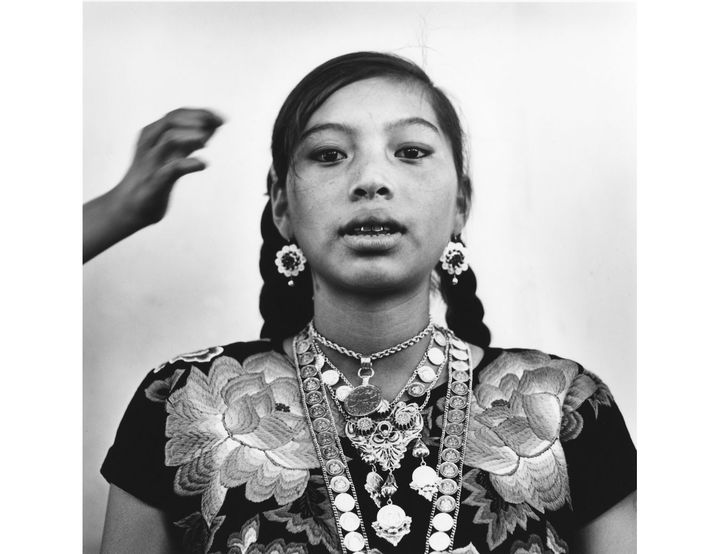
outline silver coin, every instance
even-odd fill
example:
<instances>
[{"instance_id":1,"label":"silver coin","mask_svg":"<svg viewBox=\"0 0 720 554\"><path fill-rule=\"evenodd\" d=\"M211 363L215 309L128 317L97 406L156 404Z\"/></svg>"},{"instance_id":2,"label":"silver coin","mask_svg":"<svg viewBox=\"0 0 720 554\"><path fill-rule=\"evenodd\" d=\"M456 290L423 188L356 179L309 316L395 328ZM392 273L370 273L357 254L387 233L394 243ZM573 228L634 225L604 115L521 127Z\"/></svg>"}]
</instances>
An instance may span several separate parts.
<instances>
[{"instance_id":1,"label":"silver coin","mask_svg":"<svg viewBox=\"0 0 720 554\"><path fill-rule=\"evenodd\" d=\"M454 524L452 516L446 513L442 512L437 514L433 517L432 523L433 527L439 531L447 531L451 530Z\"/></svg>"},{"instance_id":2,"label":"silver coin","mask_svg":"<svg viewBox=\"0 0 720 554\"><path fill-rule=\"evenodd\" d=\"M457 371L457 370L452 372L452 377L454 381L461 382L465 382L469 381L470 377L470 376L469 372L465 371Z\"/></svg>"},{"instance_id":3,"label":"silver coin","mask_svg":"<svg viewBox=\"0 0 720 554\"><path fill-rule=\"evenodd\" d=\"M408 395L415 397L419 397L425 394L426 390L425 386L418 382L413 382L407 389Z\"/></svg>"},{"instance_id":4,"label":"silver coin","mask_svg":"<svg viewBox=\"0 0 720 554\"><path fill-rule=\"evenodd\" d=\"M465 417L465 412L462 410L456 409L452 409L447 412L446 416L448 422L453 423L459 423L463 421Z\"/></svg>"},{"instance_id":5,"label":"silver coin","mask_svg":"<svg viewBox=\"0 0 720 554\"><path fill-rule=\"evenodd\" d=\"M340 525L344 531L355 531L359 528L360 524L360 520L358 516L353 512L345 512L339 517L339 521Z\"/></svg>"},{"instance_id":6,"label":"silver coin","mask_svg":"<svg viewBox=\"0 0 720 554\"><path fill-rule=\"evenodd\" d=\"M461 371L465 371L469 370L469 364L465 361L460 360L456 360L450 363L452 369L455 370Z\"/></svg>"},{"instance_id":7,"label":"silver coin","mask_svg":"<svg viewBox=\"0 0 720 554\"><path fill-rule=\"evenodd\" d=\"M333 476L342 474L344 471L344 464L338 459L332 459L327 461L325 467L328 474Z\"/></svg>"},{"instance_id":8,"label":"silver coin","mask_svg":"<svg viewBox=\"0 0 720 554\"><path fill-rule=\"evenodd\" d=\"M333 445L329 445L321 447L321 453L324 459L339 458L340 454L338 448Z\"/></svg>"},{"instance_id":9,"label":"silver coin","mask_svg":"<svg viewBox=\"0 0 720 554\"><path fill-rule=\"evenodd\" d=\"M365 541L362 535L356 531L352 531L347 533L343 539L343 543L345 547L348 550L352 552L358 552L362 550L365 545Z\"/></svg>"},{"instance_id":10,"label":"silver coin","mask_svg":"<svg viewBox=\"0 0 720 554\"><path fill-rule=\"evenodd\" d=\"M444 334L440 333L441 332L437 332L433 334L433 339L435 343L443 347L447 344L447 340Z\"/></svg>"},{"instance_id":11,"label":"silver coin","mask_svg":"<svg viewBox=\"0 0 720 554\"><path fill-rule=\"evenodd\" d=\"M309 412L312 418L316 418L323 417L327 412L327 407L323 404L316 404L309 407Z\"/></svg>"},{"instance_id":12,"label":"silver coin","mask_svg":"<svg viewBox=\"0 0 720 554\"><path fill-rule=\"evenodd\" d=\"M448 448L443 450L441 456L444 461L454 463L458 462L460 459L460 453L458 449Z\"/></svg>"},{"instance_id":13,"label":"silver coin","mask_svg":"<svg viewBox=\"0 0 720 554\"><path fill-rule=\"evenodd\" d=\"M467 401L465 397L461 396L452 396L449 401L450 407L454 409L464 409L467 405Z\"/></svg>"},{"instance_id":14,"label":"silver coin","mask_svg":"<svg viewBox=\"0 0 720 554\"><path fill-rule=\"evenodd\" d=\"M449 448L459 449L462 444L462 440L460 436L456 435L446 435L444 439L444 445Z\"/></svg>"},{"instance_id":15,"label":"silver coin","mask_svg":"<svg viewBox=\"0 0 720 554\"><path fill-rule=\"evenodd\" d=\"M442 364L445 359L445 355L443 351L439 348L435 347L431 347L428 351L428 358L430 362L436 365Z\"/></svg>"},{"instance_id":16,"label":"silver coin","mask_svg":"<svg viewBox=\"0 0 720 554\"><path fill-rule=\"evenodd\" d=\"M348 395L352 392L353 388L347 385L342 385L336 389L335 393L337 398L342 402L343 402L347 399Z\"/></svg>"},{"instance_id":17,"label":"silver coin","mask_svg":"<svg viewBox=\"0 0 720 554\"><path fill-rule=\"evenodd\" d=\"M461 350L457 350L453 349L450 353L453 358L457 360L462 360L464 361L469 359L469 356L467 352Z\"/></svg>"},{"instance_id":18,"label":"silver coin","mask_svg":"<svg viewBox=\"0 0 720 554\"><path fill-rule=\"evenodd\" d=\"M329 419L325 418L320 418L313 421L312 425L314 429L317 433L326 432L333 427Z\"/></svg>"},{"instance_id":19,"label":"silver coin","mask_svg":"<svg viewBox=\"0 0 720 554\"><path fill-rule=\"evenodd\" d=\"M321 386L320 380L316 378L312 377L313 378L306 379L303 384L304 391L310 392L318 390Z\"/></svg>"},{"instance_id":20,"label":"silver coin","mask_svg":"<svg viewBox=\"0 0 720 554\"><path fill-rule=\"evenodd\" d=\"M301 368L300 373L302 378L305 379L312 377L317 374L317 369L315 366L311 365L306 365Z\"/></svg>"},{"instance_id":21,"label":"silver coin","mask_svg":"<svg viewBox=\"0 0 720 554\"><path fill-rule=\"evenodd\" d=\"M451 512L455 509L456 503L455 499L451 496L447 495L443 495L438 498L436 502L436 507L439 512L443 512L447 513Z\"/></svg>"},{"instance_id":22,"label":"silver coin","mask_svg":"<svg viewBox=\"0 0 720 554\"><path fill-rule=\"evenodd\" d=\"M385 529L396 528L400 527L404 522L406 515L404 510L400 506L393 504L387 504L378 511L376 519L381 528Z\"/></svg>"},{"instance_id":23,"label":"silver coin","mask_svg":"<svg viewBox=\"0 0 720 554\"><path fill-rule=\"evenodd\" d=\"M296 344L296 348L298 353L300 354L306 352L310 349L311 344L310 341L306 340L299 340Z\"/></svg>"},{"instance_id":24,"label":"silver coin","mask_svg":"<svg viewBox=\"0 0 720 554\"><path fill-rule=\"evenodd\" d=\"M326 384L330 386L336 385L340 378L339 371L332 369L322 372L321 377L322 381Z\"/></svg>"},{"instance_id":25,"label":"silver coin","mask_svg":"<svg viewBox=\"0 0 720 554\"><path fill-rule=\"evenodd\" d=\"M312 405L315 404L320 403L323 399L322 393L318 391L311 391L313 392L309 392L306 396L306 401L308 405Z\"/></svg>"},{"instance_id":26,"label":"silver coin","mask_svg":"<svg viewBox=\"0 0 720 554\"><path fill-rule=\"evenodd\" d=\"M350 483L348 479L343 475L338 475L333 477L330 481L330 486L334 492L338 493L342 493L347 491L350 487Z\"/></svg>"},{"instance_id":27,"label":"silver coin","mask_svg":"<svg viewBox=\"0 0 720 554\"><path fill-rule=\"evenodd\" d=\"M450 546L451 542L450 538L448 534L442 531L437 531L432 534L429 538L428 543L434 551L444 551Z\"/></svg>"},{"instance_id":28,"label":"silver coin","mask_svg":"<svg viewBox=\"0 0 720 554\"><path fill-rule=\"evenodd\" d=\"M348 395L344 402L345 408L348 414L355 417L359 417L368 415L376 411L379 406L382 399L381 392L379 388L373 385L361 385L353 389Z\"/></svg>"},{"instance_id":29,"label":"silver coin","mask_svg":"<svg viewBox=\"0 0 720 554\"><path fill-rule=\"evenodd\" d=\"M317 437L317 441L319 445L324 446L333 444L335 441L333 434L329 432L318 432Z\"/></svg>"},{"instance_id":30,"label":"silver coin","mask_svg":"<svg viewBox=\"0 0 720 554\"><path fill-rule=\"evenodd\" d=\"M299 364L303 366L306 365L312 364L315 358L314 354L311 352L307 352L300 354L298 357Z\"/></svg>"},{"instance_id":31,"label":"silver coin","mask_svg":"<svg viewBox=\"0 0 720 554\"><path fill-rule=\"evenodd\" d=\"M455 338L451 340L451 342L454 347L463 350L467 350L467 343L459 339Z\"/></svg>"},{"instance_id":32,"label":"silver coin","mask_svg":"<svg viewBox=\"0 0 720 554\"><path fill-rule=\"evenodd\" d=\"M428 366L423 366L419 368L417 374L420 379L426 383L430 383L435 379L437 375L432 367Z\"/></svg>"},{"instance_id":33,"label":"silver coin","mask_svg":"<svg viewBox=\"0 0 720 554\"><path fill-rule=\"evenodd\" d=\"M464 426L460 423L448 423L445 428L446 434L451 435L462 435L464 431Z\"/></svg>"},{"instance_id":34,"label":"silver coin","mask_svg":"<svg viewBox=\"0 0 720 554\"><path fill-rule=\"evenodd\" d=\"M459 468L455 463L449 462L445 462L439 465L439 472L442 477L447 478L453 478L457 476L459 472Z\"/></svg>"},{"instance_id":35,"label":"silver coin","mask_svg":"<svg viewBox=\"0 0 720 554\"><path fill-rule=\"evenodd\" d=\"M446 478L441 481L438 486L439 492L444 495L453 495L457 492L458 486L456 482L452 479L448 479Z\"/></svg>"},{"instance_id":36,"label":"silver coin","mask_svg":"<svg viewBox=\"0 0 720 554\"><path fill-rule=\"evenodd\" d=\"M342 512L347 512L353 509L355 505L355 499L351 495L346 492L344 492L337 495L334 500L334 503L337 509Z\"/></svg>"},{"instance_id":37,"label":"silver coin","mask_svg":"<svg viewBox=\"0 0 720 554\"><path fill-rule=\"evenodd\" d=\"M456 381L451 385L451 389L454 394L461 396L467 395L468 391L468 387L465 383Z\"/></svg>"}]
</instances>

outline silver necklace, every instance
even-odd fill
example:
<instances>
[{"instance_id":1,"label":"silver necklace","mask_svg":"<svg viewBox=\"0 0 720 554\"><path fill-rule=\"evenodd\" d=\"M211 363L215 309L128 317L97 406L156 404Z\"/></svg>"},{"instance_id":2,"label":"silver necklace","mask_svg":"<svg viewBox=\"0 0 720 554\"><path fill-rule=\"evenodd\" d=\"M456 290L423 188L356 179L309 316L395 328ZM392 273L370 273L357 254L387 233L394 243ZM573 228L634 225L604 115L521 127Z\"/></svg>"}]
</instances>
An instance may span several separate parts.
<instances>
[{"instance_id":1,"label":"silver necklace","mask_svg":"<svg viewBox=\"0 0 720 554\"><path fill-rule=\"evenodd\" d=\"M355 417L363 417L376 412L382 403L382 395L380 389L369 382L375 373L371 362L399 352L417 344L431 332L434 326L431 320L422 331L412 337L393 346L368 355L362 354L335 343L318 332L311 320L308 329L310 337L325 346L342 354L361 361L357 374L361 380L361 384L349 391L343 402L347 413Z\"/></svg>"}]
</instances>

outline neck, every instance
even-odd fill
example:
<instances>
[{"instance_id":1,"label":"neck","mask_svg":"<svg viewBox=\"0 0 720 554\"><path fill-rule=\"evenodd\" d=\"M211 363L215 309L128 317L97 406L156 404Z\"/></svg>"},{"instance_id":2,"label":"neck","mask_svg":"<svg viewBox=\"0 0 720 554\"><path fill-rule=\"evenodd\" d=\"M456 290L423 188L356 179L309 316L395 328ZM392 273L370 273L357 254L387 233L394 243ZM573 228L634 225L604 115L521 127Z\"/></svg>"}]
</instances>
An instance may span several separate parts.
<instances>
[{"instance_id":1,"label":"neck","mask_svg":"<svg viewBox=\"0 0 720 554\"><path fill-rule=\"evenodd\" d=\"M429 282L422 287L396 295L374 296L337 292L322 286L316 287L314 302L314 323L318 332L334 342L356 352L366 355L397 345L420 332L428 324L429 302ZM392 399L402 388L420 360L431 338L428 336L417 344L399 352L373 362L375 374L371 381L382 389L384 398ZM360 362L324 347L325 353L350 381L357 385L360 381L357 374Z\"/></svg>"}]
</instances>

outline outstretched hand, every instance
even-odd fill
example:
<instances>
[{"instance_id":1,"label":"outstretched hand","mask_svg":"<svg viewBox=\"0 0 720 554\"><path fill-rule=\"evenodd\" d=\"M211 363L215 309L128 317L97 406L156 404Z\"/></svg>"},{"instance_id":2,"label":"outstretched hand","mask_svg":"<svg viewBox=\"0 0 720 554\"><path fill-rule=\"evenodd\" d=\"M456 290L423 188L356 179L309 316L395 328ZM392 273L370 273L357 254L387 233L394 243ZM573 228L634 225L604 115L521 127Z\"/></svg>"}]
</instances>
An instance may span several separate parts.
<instances>
[{"instance_id":1,"label":"outstretched hand","mask_svg":"<svg viewBox=\"0 0 720 554\"><path fill-rule=\"evenodd\" d=\"M181 108L170 112L160 119L146 126L140 133L132 163L125 176L113 189L84 205L83 262L87 261L114 244L135 232L162 219L167 211L170 195L175 184L180 177L186 174L203 170L206 166L205 162L189 155L197 150L203 148L224 120L207 109Z\"/></svg>"}]
</instances>

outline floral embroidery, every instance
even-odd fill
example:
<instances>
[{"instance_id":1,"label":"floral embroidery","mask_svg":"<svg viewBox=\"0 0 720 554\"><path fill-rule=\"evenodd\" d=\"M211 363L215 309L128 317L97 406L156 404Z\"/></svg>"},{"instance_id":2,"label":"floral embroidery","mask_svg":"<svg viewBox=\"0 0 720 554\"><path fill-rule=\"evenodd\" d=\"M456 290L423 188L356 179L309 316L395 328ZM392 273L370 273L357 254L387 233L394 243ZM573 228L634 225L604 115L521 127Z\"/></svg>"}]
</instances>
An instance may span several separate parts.
<instances>
[{"instance_id":1,"label":"floral embroidery","mask_svg":"<svg viewBox=\"0 0 720 554\"><path fill-rule=\"evenodd\" d=\"M215 534L224 521L226 516L218 516L212 521L212 525L208 526L199 512L195 512L173 524L176 526L185 529L182 541L184 548L193 554L198 553L206 554L211 546Z\"/></svg>"},{"instance_id":2,"label":"floral embroidery","mask_svg":"<svg viewBox=\"0 0 720 554\"><path fill-rule=\"evenodd\" d=\"M313 545L322 544L326 552L333 554L340 552L334 517L325 489L323 478L319 475L312 475L309 480L307 487L301 496L293 502L279 508L264 512L264 516L270 521L285 522L287 530L293 533L306 533L308 542Z\"/></svg>"},{"instance_id":3,"label":"floral embroidery","mask_svg":"<svg viewBox=\"0 0 720 554\"><path fill-rule=\"evenodd\" d=\"M229 536L227 544L229 549L227 554L307 554L307 550L304 545L296 543L291 543L286 545L284 539L275 539L266 546L257 543L259 532L259 519L257 515L245 523L239 532L233 533Z\"/></svg>"},{"instance_id":4,"label":"floral embroidery","mask_svg":"<svg viewBox=\"0 0 720 554\"><path fill-rule=\"evenodd\" d=\"M173 374L164 379L159 379L150 384L145 390L145 394L148 399L154 402L164 403L167 399L171 391L184 371L181 369L176 369Z\"/></svg>"},{"instance_id":5,"label":"floral embroidery","mask_svg":"<svg viewBox=\"0 0 720 554\"><path fill-rule=\"evenodd\" d=\"M547 546L553 554L568 554L569 550L568 544L563 540L559 536L550 522L551 521L546 521L546 529L547 537L546 542Z\"/></svg>"},{"instance_id":6,"label":"floral embroidery","mask_svg":"<svg viewBox=\"0 0 720 554\"><path fill-rule=\"evenodd\" d=\"M582 417L577 410L586 400L592 408L597 419L599 406L611 406L613 401L612 396L607 386L596 376L587 370L575 377L567 393L563 407L563 417L560 438L564 442L577 438L582 430L584 422Z\"/></svg>"},{"instance_id":7,"label":"floral embroidery","mask_svg":"<svg viewBox=\"0 0 720 554\"><path fill-rule=\"evenodd\" d=\"M480 553L472 543L468 543L465 547L453 549L450 554L480 554Z\"/></svg>"},{"instance_id":8,"label":"floral embroidery","mask_svg":"<svg viewBox=\"0 0 720 554\"><path fill-rule=\"evenodd\" d=\"M185 386L172 393L167 402L165 462L168 466L178 466L174 482L175 492L180 495L201 495L201 513L206 522L211 522L222 506L228 489L245 484L245 497L252 502L260 502L272 497L280 504L287 504L301 496L309 477L309 469L319 466L302 410L295 373L285 358L276 352L266 352L249 357L241 364L233 358L224 356L214 360L207 375L195 367L191 368Z\"/></svg>"},{"instance_id":9,"label":"floral embroidery","mask_svg":"<svg viewBox=\"0 0 720 554\"><path fill-rule=\"evenodd\" d=\"M506 540L507 536L513 533L517 525L526 531L528 518L538 520L538 516L526 503L510 504L503 500L488 487L482 486L483 477L487 478L485 473L478 469L474 469L465 474L463 481L463 487L471 492L470 496L463 500L463 504L479 508L473 519L476 524L488 524L486 540L491 551Z\"/></svg>"},{"instance_id":10,"label":"floral embroidery","mask_svg":"<svg viewBox=\"0 0 720 554\"><path fill-rule=\"evenodd\" d=\"M563 402L566 391L579 371L577 364L568 360L556 359L537 351L505 352L490 364L480 375L480 380L471 397L471 413L465 464L487 471L493 487L505 501L514 504L526 503L542 513L547 509L557 510L570 500L568 477L564 452L559 440Z\"/></svg>"},{"instance_id":11,"label":"floral embroidery","mask_svg":"<svg viewBox=\"0 0 720 554\"><path fill-rule=\"evenodd\" d=\"M163 363L156 367L153 371L155 373L159 372L165 367L179 361L192 362L206 362L211 360L223 352L223 348L218 346L183 354L175 357L170 360Z\"/></svg>"},{"instance_id":12,"label":"floral embroidery","mask_svg":"<svg viewBox=\"0 0 720 554\"><path fill-rule=\"evenodd\" d=\"M511 547L510 554L553 554L552 552L543 548L542 542L539 536L532 534L527 542L523 542L518 540L513 543Z\"/></svg>"}]
</instances>

